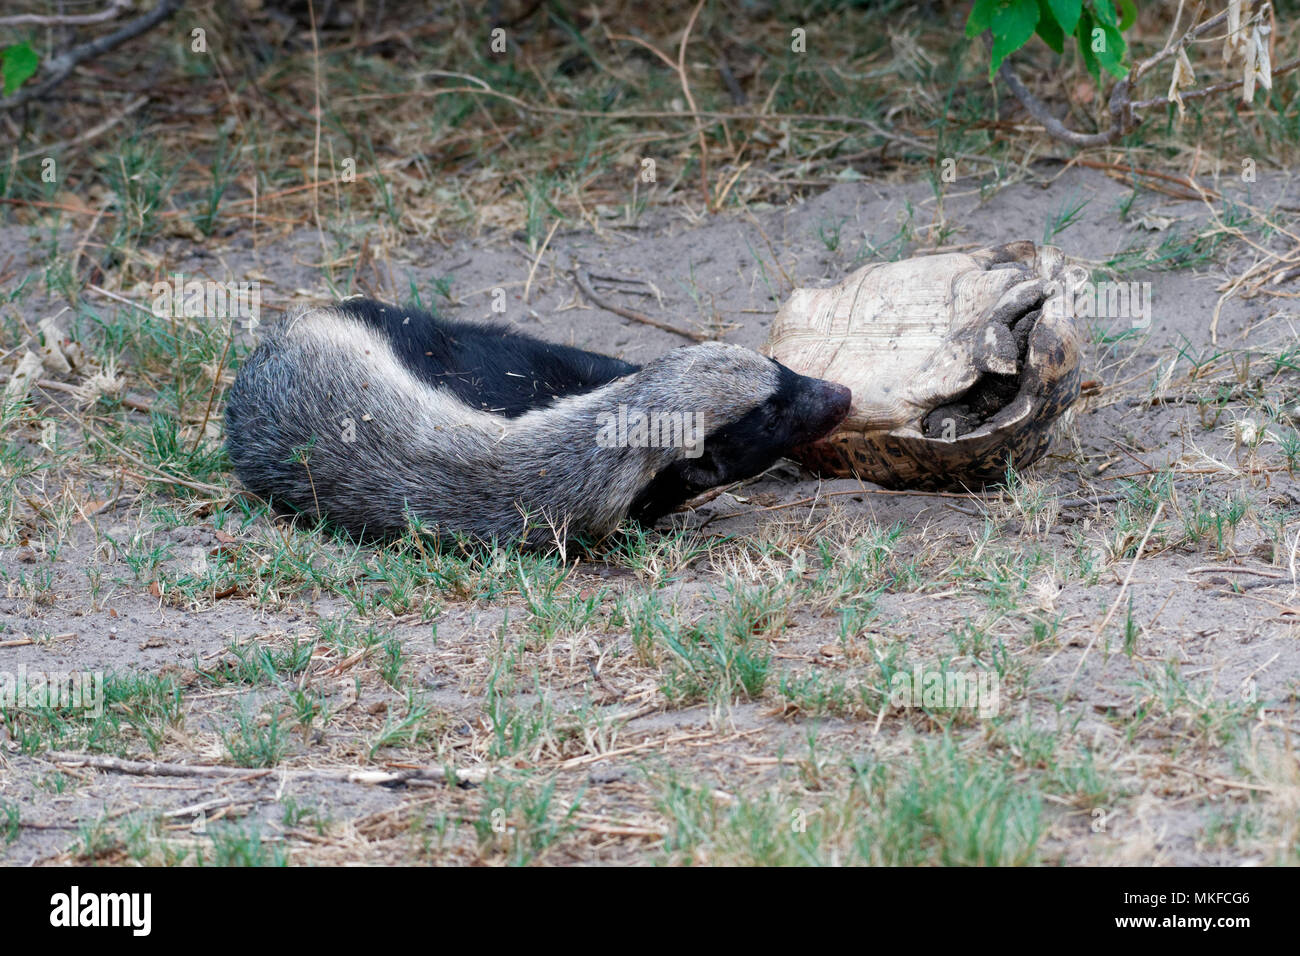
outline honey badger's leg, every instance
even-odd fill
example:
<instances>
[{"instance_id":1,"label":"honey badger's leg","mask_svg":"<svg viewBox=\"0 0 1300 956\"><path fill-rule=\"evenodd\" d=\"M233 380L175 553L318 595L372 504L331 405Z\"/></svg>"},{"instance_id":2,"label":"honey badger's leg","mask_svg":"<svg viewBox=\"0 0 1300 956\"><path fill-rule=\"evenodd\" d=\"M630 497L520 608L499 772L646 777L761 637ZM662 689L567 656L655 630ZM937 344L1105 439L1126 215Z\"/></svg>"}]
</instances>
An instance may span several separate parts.
<instances>
[{"instance_id":1,"label":"honey badger's leg","mask_svg":"<svg viewBox=\"0 0 1300 956\"><path fill-rule=\"evenodd\" d=\"M447 321L422 311L395 307L371 300L355 299L340 303L336 309L357 319L387 339L399 359L430 386L447 390L469 406L511 418L551 404L560 397L587 392L638 370L639 366L592 352L540 340L499 326Z\"/></svg>"},{"instance_id":2,"label":"honey badger's leg","mask_svg":"<svg viewBox=\"0 0 1300 956\"><path fill-rule=\"evenodd\" d=\"M851 398L848 388L803 376L746 348L715 343L681 348L650 363L638 372L590 394L566 399L552 407L515 420L504 446L520 456L521 483L541 471L546 496L567 496L577 508L586 508L588 527L610 531L629 514L647 525L707 488L757 475L799 444L822 437L846 416ZM699 415L705 423L703 441L688 455L685 448L601 447L592 441L593 420L614 417L621 409L628 417L637 412ZM551 448L549 467L529 459L539 446L524 436L536 429L548 435L542 446Z\"/></svg>"},{"instance_id":3,"label":"honey badger's leg","mask_svg":"<svg viewBox=\"0 0 1300 956\"><path fill-rule=\"evenodd\" d=\"M699 458L681 458L655 476L633 503L629 515L647 527L707 489L757 476L798 446L822 438L844 419L851 403L851 390L835 383L801 375L770 359L777 370L775 388L765 400L739 419L721 424L706 435Z\"/></svg>"}]
</instances>

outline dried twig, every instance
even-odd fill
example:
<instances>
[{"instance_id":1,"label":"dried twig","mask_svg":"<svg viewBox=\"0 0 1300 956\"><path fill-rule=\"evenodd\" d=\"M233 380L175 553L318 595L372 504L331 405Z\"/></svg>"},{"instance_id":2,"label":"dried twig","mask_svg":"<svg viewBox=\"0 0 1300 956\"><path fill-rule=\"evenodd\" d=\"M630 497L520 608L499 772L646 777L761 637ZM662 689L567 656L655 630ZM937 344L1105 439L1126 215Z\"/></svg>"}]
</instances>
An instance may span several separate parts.
<instances>
[{"instance_id":1,"label":"dried twig","mask_svg":"<svg viewBox=\"0 0 1300 956\"><path fill-rule=\"evenodd\" d=\"M1187 574L1215 573L1228 574L1246 574L1275 579L1286 579L1287 575L1272 569L1241 567L1226 565L1203 566L1187 570Z\"/></svg>"},{"instance_id":2,"label":"dried twig","mask_svg":"<svg viewBox=\"0 0 1300 956\"><path fill-rule=\"evenodd\" d=\"M43 98L66 79L80 63L109 51L146 32L168 18L183 5L184 0L161 0L154 9L125 24L116 31L71 49L53 58L47 65L45 78L39 83L21 88L11 96L0 99L0 111L8 110L34 99Z\"/></svg>"},{"instance_id":3,"label":"dried twig","mask_svg":"<svg viewBox=\"0 0 1300 956\"><path fill-rule=\"evenodd\" d=\"M1188 189L1199 188L1190 177L1180 176L1125 164L1111 163L1077 157L1069 161L1069 164L1129 175L1123 182L1136 187L1140 184L1132 177L1155 178L1182 186ZM1205 190L1206 194L1217 200L1222 200L1222 195L1212 190ZM1199 197L1183 196L1179 198L1195 199ZM1144 184L1149 188L1151 184Z\"/></svg>"},{"instance_id":4,"label":"dried twig","mask_svg":"<svg viewBox=\"0 0 1300 956\"><path fill-rule=\"evenodd\" d=\"M314 101L313 112L314 130L312 180L314 184L319 182L321 131L321 86L319 38L313 0L308 0L313 56L313 82ZM321 248L323 254L327 254L327 246L323 231L319 207L319 187L314 185L312 191L312 200L313 214Z\"/></svg>"},{"instance_id":5,"label":"dried twig","mask_svg":"<svg viewBox=\"0 0 1300 956\"><path fill-rule=\"evenodd\" d=\"M607 301L598 296L592 288L587 278L585 269L575 263L571 273L578 287L587 299L601 308L637 322L674 334L695 342L711 341L708 336L694 331L680 328L669 323L658 320L642 313Z\"/></svg>"},{"instance_id":6,"label":"dried twig","mask_svg":"<svg viewBox=\"0 0 1300 956\"><path fill-rule=\"evenodd\" d=\"M1222 92L1228 91L1241 86L1241 79L1235 79L1218 83L1206 87L1186 92L1180 92L1181 99L1186 100L1200 98ZM1169 102L1167 98L1162 96L1133 102L1129 104L1131 111L1164 105ZM1276 77L1300 68L1300 58L1295 58L1271 70L1271 77Z\"/></svg>"},{"instance_id":7,"label":"dried twig","mask_svg":"<svg viewBox=\"0 0 1300 956\"><path fill-rule=\"evenodd\" d=\"M435 766L388 771L369 769L346 770L284 769L277 768L255 769L214 765L194 765L152 761L138 761L106 756L55 751L50 751L42 756L56 763L91 767L106 771L138 776L190 777L226 779L233 778L254 778L273 775L277 778L309 779L333 782L389 786L400 784L420 785L446 784L450 776L460 783L481 783L488 775L488 771L480 768L466 768L452 771L450 775L445 768Z\"/></svg>"},{"instance_id":8,"label":"dried twig","mask_svg":"<svg viewBox=\"0 0 1300 956\"><path fill-rule=\"evenodd\" d=\"M110 0L109 6L104 10L90 14L62 14L54 15L32 14L22 14L4 17L0 17L0 27L9 27L29 25L42 26L65 26L88 25L104 22L115 19L131 7L130 0Z\"/></svg>"},{"instance_id":9,"label":"dried twig","mask_svg":"<svg viewBox=\"0 0 1300 956\"><path fill-rule=\"evenodd\" d=\"M529 301L530 291L536 270L550 242L562 221L562 219L557 218L550 228L533 261L528 273L524 288L523 300L526 305Z\"/></svg>"},{"instance_id":10,"label":"dried twig","mask_svg":"<svg viewBox=\"0 0 1300 956\"><path fill-rule=\"evenodd\" d=\"M683 503L675 509L674 513L690 512L714 500L723 494L731 491L738 486L741 482L733 482L726 485L715 487Z\"/></svg>"},{"instance_id":11,"label":"dried twig","mask_svg":"<svg viewBox=\"0 0 1300 956\"><path fill-rule=\"evenodd\" d=\"M1130 118L1127 108L1128 79L1118 81L1110 99L1111 127L1107 130L1092 134L1085 134L1070 129L1052 114L1045 103L1038 99L1021 81L1015 73L1008 58L999 68L998 74L1016 98L1033 118L1042 124L1047 133L1054 138L1077 148L1107 145L1113 143L1128 131Z\"/></svg>"},{"instance_id":12,"label":"dried twig","mask_svg":"<svg viewBox=\"0 0 1300 956\"><path fill-rule=\"evenodd\" d=\"M48 379L40 379L31 383L36 387L47 390L58 391L78 397L81 393L81 389L77 386ZM119 399L122 405L133 410L148 414L153 411L153 404L148 400L135 394L128 394ZM0 383L8 381L9 376L0 376Z\"/></svg>"},{"instance_id":13,"label":"dried twig","mask_svg":"<svg viewBox=\"0 0 1300 956\"><path fill-rule=\"evenodd\" d=\"M685 62L686 49L692 29L706 0L700 0L690 17L680 42L676 67L683 90L685 99L694 120L699 143L701 171L701 188L706 208L711 212L715 208L709 185L708 164L708 152L703 126L699 120L697 107L690 89Z\"/></svg>"},{"instance_id":14,"label":"dried twig","mask_svg":"<svg viewBox=\"0 0 1300 956\"><path fill-rule=\"evenodd\" d=\"M1227 788L1269 793L1275 793L1277 788L1270 786L1226 779L1197 769L1170 762L1167 762L1165 766L1171 769L1194 776Z\"/></svg>"}]
</instances>

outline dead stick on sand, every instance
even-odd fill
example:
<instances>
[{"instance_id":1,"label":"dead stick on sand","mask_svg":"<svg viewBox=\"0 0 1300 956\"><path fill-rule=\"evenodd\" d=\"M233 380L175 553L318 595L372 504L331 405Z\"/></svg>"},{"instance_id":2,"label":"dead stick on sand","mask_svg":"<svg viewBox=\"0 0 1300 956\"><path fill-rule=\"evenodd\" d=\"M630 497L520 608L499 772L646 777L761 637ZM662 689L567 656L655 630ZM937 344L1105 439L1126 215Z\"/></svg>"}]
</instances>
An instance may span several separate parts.
<instances>
[{"instance_id":1,"label":"dead stick on sand","mask_svg":"<svg viewBox=\"0 0 1300 956\"><path fill-rule=\"evenodd\" d=\"M234 778L281 777L374 785L449 783L447 769L439 767L426 767L390 771L367 769L333 771L321 770L262 770L211 765L190 765L151 761L137 761L103 756L53 751L43 756L56 763L86 766L107 771L137 776L193 777L223 779ZM488 770L479 768L452 770L451 776L459 783L480 784L488 775Z\"/></svg>"},{"instance_id":2,"label":"dead stick on sand","mask_svg":"<svg viewBox=\"0 0 1300 956\"><path fill-rule=\"evenodd\" d=\"M663 322L641 313L601 299L594 291L587 280L586 271L581 265L575 263L571 271L575 282L586 298L599 307L616 314L632 320L682 337L695 342L710 341L709 337L693 331L679 328L669 323Z\"/></svg>"},{"instance_id":3,"label":"dead stick on sand","mask_svg":"<svg viewBox=\"0 0 1300 956\"><path fill-rule=\"evenodd\" d=\"M556 219L548 232L546 237L538 251L529 270L524 288L523 299L525 304L529 303L530 290L536 270L551 240L563 219Z\"/></svg>"},{"instance_id":4,"label":"dead stick on sand","mask_svg":"<svg viewBox=\"0 0 1300 956\"><path fill-rule=\"evenodd\" d=\"M1187 574L1216 573L1239 574L1247 574L1274 579L1286 579L1287 575L1273 569L1261 569L1245 567L1223 566L1203 566L1187 570Z\"/></svg>"}]
</instances>

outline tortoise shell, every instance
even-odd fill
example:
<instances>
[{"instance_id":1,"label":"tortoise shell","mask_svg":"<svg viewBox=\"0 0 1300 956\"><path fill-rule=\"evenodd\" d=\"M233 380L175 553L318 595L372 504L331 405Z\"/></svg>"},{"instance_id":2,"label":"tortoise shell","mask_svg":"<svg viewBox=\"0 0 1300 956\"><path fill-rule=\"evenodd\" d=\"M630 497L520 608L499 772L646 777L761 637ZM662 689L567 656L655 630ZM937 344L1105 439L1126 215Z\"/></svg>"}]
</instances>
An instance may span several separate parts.
<instances>
[{"instance_id":1,"label":"tortoise shell","mask_svg":"<svg viewBox=\"0 0 1300 956\"><path fill-rule=\"evenodd\" d=\"M864 266L835 287L795 290L773 322L768 354L799 373L838 382L853 390L853 402L847 418L830 436L796 450L794 458L826 477L857 477L885 486L918 488L975 487L1003 479L1008 463L1020 469L1046 453L1054 421L1078 399L1080 384L1080 334L1069 303L1087 272L1069 267L1059 249L1020 241L966 253L938 254Z\"/></svg>"}]
</instances>

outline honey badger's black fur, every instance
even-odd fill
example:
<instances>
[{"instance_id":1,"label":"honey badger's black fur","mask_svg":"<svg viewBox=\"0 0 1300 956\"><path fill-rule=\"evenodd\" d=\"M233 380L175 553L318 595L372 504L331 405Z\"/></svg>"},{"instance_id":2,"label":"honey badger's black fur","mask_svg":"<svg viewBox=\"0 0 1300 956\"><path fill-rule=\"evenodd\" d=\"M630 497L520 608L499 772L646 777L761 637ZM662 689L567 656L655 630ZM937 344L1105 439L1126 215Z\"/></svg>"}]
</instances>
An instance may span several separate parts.
<instances>
[{"instance_id":1,"label":"honey badger's black fur","mask_svg":"<svg viewBox=\"0 0 1300 956\"><path fill-rule=\"evenodd\" d=\"M401 532L408 526L408 513L442 535L548 543L560 535L603 536L629 516L648 525L709 487L757 475L795 446L827 434L847 413L850 395L844 387L798 375L782 365L741 347L712 342L678 349L642 367L601 355L545 342L498 327L444 321L427 314L360 299L298 314L273 328L240 369L226 408L227 445L236 473L247 488L285 510L322 515L356 536L375 537ZM706 428L699 457L688 457L682 447L598 447L598 421L620 408L704 413Z\"/></svg>"},{"instance_id":2,"label":"honey badger's black fur","mask_svg":"<svg viewBox=\"0 0 1300 956\"><path fill-rule=\"evenodd\" d=\"M547 343L496 325L474 324L438 320L426 312L396 308L365 299L344 302L348 314L388 339L399 359L429 385L448 390L468 406L512 418L550 403L559 397L586 392L638 370L638 366L616 359L566 346Z\"/></svg>"}]
</instances>

